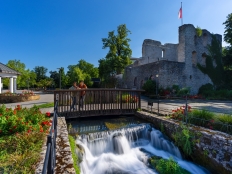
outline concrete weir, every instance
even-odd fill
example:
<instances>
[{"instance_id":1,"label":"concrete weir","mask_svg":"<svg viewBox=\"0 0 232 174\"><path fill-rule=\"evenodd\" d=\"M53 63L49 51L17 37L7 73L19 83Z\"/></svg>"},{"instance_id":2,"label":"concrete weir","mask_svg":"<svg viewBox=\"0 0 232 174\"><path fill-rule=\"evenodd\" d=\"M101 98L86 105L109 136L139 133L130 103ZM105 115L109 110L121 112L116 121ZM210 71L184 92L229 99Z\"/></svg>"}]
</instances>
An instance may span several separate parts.
<instances>
[{"instance_id":1,"label":"concrete weir","mask_svg":"<svg viewBox=\"0 0 232 174\"><path fill-rule=\"evenodd\" d=\"M207 168L213 173L227 174L231 174L232 170L232 136L228 134L217 131L212 130L196 126L189 127L192 131L201 133L200 139L195 145L191 157L193 161ZM169 138L173 140L173 133L175 133L179 127L179 122L171 119L167 119L167 117L163 117L148 113L148 112L139 111L134 114L138 117L148 121L153 124L155 128L161 130L161 125L162 125L164 132Z\"/></svg>"}]
</instances>

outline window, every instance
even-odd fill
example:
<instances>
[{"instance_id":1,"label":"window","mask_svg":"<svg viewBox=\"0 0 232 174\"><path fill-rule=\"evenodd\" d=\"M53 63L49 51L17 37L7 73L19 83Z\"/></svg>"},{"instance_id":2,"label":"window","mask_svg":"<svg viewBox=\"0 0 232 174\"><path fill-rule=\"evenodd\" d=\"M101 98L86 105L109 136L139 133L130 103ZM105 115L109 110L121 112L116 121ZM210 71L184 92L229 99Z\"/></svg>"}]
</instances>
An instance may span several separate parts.
<instances>
[{"instance_id":1,"label":"window","mask_svg":"<svg viewBox=\"0 0 232 174\"><path fill-rule=\"evenodd\" d=\"M162 55L161 55L163 59L164 57L164 50L162 50Z\"/></svg>"},{"instance_id":2,"label":"window","mask_svg":"<svg viewBox=\"0 0 232 174\"><path fill-rule=\"evenodd\" d=\"M207 46L208 41L208 37L206 33L204 33L203 36L203 46Z\"/></svg>"},{"instance_id":3,"label":"window","mask_svg":"<svg viewBox=\"0 0 232 174\"><path fill-rule=\"evenodd\" d=\"M197 53L198 52L194 51L192 53L192 64L195 65L197 64Z\"/></svg>"},{"instance_id":4,"label":"window","mask_svg":"<svg viewBox=\"0 0 232 174\"><path fill-rule=\"evenodd\" d=\"M134 86L137 86L137 77L135 77L134 80Z\"/></svg>"},{"instance_id":5,"label":"window","mask_svg":"<svg viewBox=\"0 0 232 174\"><path fill-rule=\"evenodd\" d=\"M206 64L206 58L207 54L205 53L203 53L202 56L201 64L204 65Z\"/></svg>"}]
</instances>

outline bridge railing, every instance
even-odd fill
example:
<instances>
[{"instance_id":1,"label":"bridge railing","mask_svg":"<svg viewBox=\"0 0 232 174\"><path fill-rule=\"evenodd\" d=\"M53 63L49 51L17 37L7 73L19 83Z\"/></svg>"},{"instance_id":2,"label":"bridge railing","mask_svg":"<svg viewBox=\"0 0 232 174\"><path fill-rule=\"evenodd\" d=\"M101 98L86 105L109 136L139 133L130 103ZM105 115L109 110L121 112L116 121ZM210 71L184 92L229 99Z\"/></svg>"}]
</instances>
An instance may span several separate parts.
<instances>
[{"instance_id":1,"label":"bridge railing","mask_svg":"<svg viewBox=\"0 0 232 174\"><path fill-rule=\"evenodd\" d=\"M54 91L54 96L55 96L54 100L58 99L58 112L67 118L72 118L89 116L112 115L132 114L139 108L141 108L141 94L142 90L120 89L79 89L75 90L60 90Z\"/></svg>"}]
</instances>

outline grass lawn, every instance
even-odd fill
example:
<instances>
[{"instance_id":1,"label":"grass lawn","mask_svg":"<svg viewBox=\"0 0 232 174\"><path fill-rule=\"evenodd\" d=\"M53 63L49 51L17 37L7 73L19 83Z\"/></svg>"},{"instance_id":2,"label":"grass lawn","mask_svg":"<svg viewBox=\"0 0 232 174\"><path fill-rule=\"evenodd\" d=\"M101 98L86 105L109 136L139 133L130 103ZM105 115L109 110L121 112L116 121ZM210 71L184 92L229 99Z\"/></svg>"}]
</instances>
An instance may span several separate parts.
<instances>
[{"instance_id":1,"label":"grass lawn","mask_svg":"<svg viewBox=\"0 0 232 174\"><path fill-rule=\"evenodd\" d=\"M54 102L50 102L52 103L47 103L39 105L36 106L39 108L47 108L54 107Z\"/></svg>"},{"instance_id":2,"label":"grass lawn","mask_svg":"<svg viewBox=\"0 0 232 174\"><path fill-rule=\"evenodd\" d=\"M74 163L73 161L74 168L76 172L76 174L79 174L80 172L79 166L77 165L79 162L79 160L77 156L75 151L76 147L75 139L70 135L68 136L71 148L72 156Z\"/></svg>"},{"instance_id":3,"label":"grass lawn","mask_svg":"<svg viewBox=\"0 0 232 174\"><path fill-rule=\"evenodd\" d=\"M42 146L44 142L49 129L51 125L50 117L50 113L42 114L39 109L39 108L35 106L29 109L27 108L22 108L18 105L15 109L7 108L3 105L0 108L0 173L10 173L14 174L35 173L35 169L40 159L40 154Z\"/></svg>"}]
</instances>

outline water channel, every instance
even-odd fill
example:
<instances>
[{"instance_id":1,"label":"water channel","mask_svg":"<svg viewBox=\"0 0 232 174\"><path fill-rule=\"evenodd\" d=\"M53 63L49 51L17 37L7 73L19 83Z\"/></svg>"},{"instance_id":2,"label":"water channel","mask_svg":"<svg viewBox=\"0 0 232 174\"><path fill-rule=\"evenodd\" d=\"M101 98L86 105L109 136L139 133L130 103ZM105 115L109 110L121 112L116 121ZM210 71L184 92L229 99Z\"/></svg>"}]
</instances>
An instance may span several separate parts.
<instances>
[{"instance_id":1,"label":"water channel","mask_svg":"<svg viewBox=\"0 0 232 174\"><path fill-rule=\"evenodd\" d=\"M70 134L76 135L76 143L79 148L76 153L82 161L79 165L81 169L81 174L154 174L158 172L150 166L148 159L152 156L158 156L168 160L171 157L183 168L194 174L204 174L209 172L202 167L198 165L183 159L179 150L173 143L158 130L153 127L148 122L132 117L111 117L113 118L83 119L76 121L69 121L67 122L73 126L69 131Z\"/></svg>"}]
</instances>

